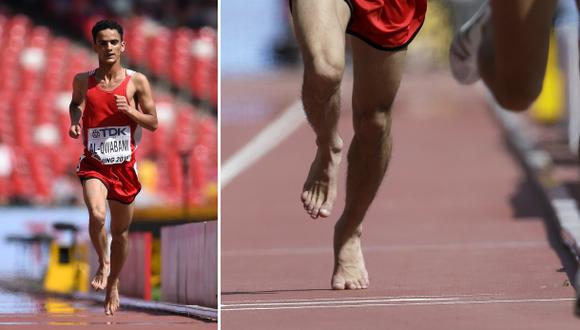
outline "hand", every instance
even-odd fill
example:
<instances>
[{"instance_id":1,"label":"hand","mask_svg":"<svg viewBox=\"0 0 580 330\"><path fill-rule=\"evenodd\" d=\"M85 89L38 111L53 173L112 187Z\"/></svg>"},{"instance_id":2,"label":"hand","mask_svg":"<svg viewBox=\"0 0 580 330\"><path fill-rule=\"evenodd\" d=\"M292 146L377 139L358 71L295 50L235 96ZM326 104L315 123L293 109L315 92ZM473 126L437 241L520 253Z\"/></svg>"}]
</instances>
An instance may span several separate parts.
<instances>
[{"instance_id":1,"label":"hand","mask_svg":"<svg viewBox=\"0 0 580 330\"><path fill-rule=\"evenodd\" d=\"M119 95L114 95L115 97L117 107L120 112L127 114L132 111L132 109L129 105L127 101L126 97Z\"/></svg>"},{"instance_id":2,"label":"hand","mask_svg":"<svg viewBox=\"0 0 580 330\"><path fill-rule=\"evenodd\" d=\"M81 128L80 124L72 124L69 129L69 135L71 138L78 139L81 133Z\"/></svg>"}]
</instances>

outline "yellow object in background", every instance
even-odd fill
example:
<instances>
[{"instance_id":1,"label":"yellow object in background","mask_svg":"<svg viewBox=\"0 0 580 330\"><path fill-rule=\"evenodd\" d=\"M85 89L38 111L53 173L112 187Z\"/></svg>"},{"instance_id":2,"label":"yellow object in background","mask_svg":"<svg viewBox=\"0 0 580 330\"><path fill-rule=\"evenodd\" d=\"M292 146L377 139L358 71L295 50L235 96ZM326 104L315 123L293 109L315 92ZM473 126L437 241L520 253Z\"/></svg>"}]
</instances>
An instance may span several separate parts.
<instances>
[{"instance_id":1,"label":"yellow object in background","mask_svg":"<svg viewBox=\"0 0 580 330\"><path fill-rule=\"evenodd\" d=\"M76 311L74 307L69 303L65 301L57 299L49 298L47 298L44 305L45 305L46 311L47 313L52 314L72 314Z\"/></svg>"},{"instance_id":2,"label":"yellow object in background","mask_svg":"<svg viewBox=\"0 0 580 330\"><path fill-rule=\"evenodd\" d=\"M82 245L75 245L68 247L59 246L57 242L51 243L49 261L47 272L44 279L44 288L46 291L60 293L84 292L88 292L89 288L89 265L83 257L86 253L87 248L86 244Z\"/></svg>"},{"instance_id":3,"label":"yellow object in background","mask_svg":"<svg viewBox=\"0 0 580 330\"><path fill-rule=\"evenodd\" d=\"M76 282L75 280L77 272L77 265L72 261L73 257L72 248L67 248L61 247L55 242L51 243L49 262L47 272L45 276L44 285L45 290L52 292L65 293L69 293L74 291Z\"/></svg>"},{"instance_id":4,"label":"yellow object in background","mask_svg":"<svg viewBox=\"0 0 580 330\"><path fill-rule=\"evenodd\" d=\"M558 63L557 45L553 33L550 38L550 42L547 66L543 84L543 87L540 95L533 105L531 111L532 118L538 122L544 124L552 124L561 120L563 115L563 83L562 76L559 70Z\"/></svg>"},{"instance_id":5,"label":"yellow object in background","mask_svg":"<svg viewBox=\"0 0 580 330\"><path fill-rule=\"evenodd\" d=\"M89 277L90 267L88 262L89 258L89 243L85 241L83 244L76 244L76 252L77 257L76 262L77 271L76 278L76 292L89 292Z\"/></svg>"}]
</instances>

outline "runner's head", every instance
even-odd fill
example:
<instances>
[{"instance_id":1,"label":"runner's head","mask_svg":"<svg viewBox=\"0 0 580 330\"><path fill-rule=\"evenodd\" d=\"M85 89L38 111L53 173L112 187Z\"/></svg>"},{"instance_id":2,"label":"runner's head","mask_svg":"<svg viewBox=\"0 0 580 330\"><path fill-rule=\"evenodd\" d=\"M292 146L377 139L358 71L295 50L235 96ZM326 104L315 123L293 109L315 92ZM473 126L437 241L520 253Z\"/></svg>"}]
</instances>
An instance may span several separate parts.
<instances>
[{"instance_id":1,"label":"runner's head","mask_svg":"<svg viewBox=\"0 0 580 330\"><path fill-rule=\"evenodd\" d=\"M125 44L123 40L123 27L115 21L109 20L101 20L94 25L92 29L92 34L94 43L93 48L98 55L100 63L112 63L119 61L121 53L124 52Z\"/></svg>"}]
</instances>

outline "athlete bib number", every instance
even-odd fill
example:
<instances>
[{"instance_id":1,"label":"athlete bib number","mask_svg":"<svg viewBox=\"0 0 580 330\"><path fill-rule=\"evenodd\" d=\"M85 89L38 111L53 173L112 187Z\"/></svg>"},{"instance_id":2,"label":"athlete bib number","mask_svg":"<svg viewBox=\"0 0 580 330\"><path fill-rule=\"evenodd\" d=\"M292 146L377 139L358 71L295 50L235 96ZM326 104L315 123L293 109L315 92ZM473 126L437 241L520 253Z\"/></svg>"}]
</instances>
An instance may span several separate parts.
<instances>
[{"instance_id":1,"label":"athlete bib number","mask_svg":"<svg viewBox=\"0 0 580 330\"><path fill-rule=\"evenodd\" d=\"M88 149L95 158L99 159L101 163L106 165L122 163L126 161L130 161L132 152L131 149L131 133L130 126L113 126L109 127L88 128Z\"/></svg>"}]
</instances>

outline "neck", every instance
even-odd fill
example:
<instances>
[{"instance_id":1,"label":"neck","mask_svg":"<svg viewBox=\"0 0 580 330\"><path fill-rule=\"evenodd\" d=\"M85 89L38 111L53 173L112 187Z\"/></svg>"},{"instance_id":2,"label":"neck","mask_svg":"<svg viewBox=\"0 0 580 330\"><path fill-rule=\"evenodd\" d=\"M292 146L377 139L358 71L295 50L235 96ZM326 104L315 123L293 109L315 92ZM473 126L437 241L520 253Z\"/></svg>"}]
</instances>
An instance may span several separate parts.
<instances>
[{"instance_id":1,"label":"neck","mask_svg":"<svg viewBox=\"0 0 580 330\"><path fill-rule=\"evenodd\" d=\"M99 66L96 71L97 75L103 77L112 78L117 76L123 73L124 69L123 68L118 61L113 64L101 63L99 63Z\"/></svg>"}]
</instances>

